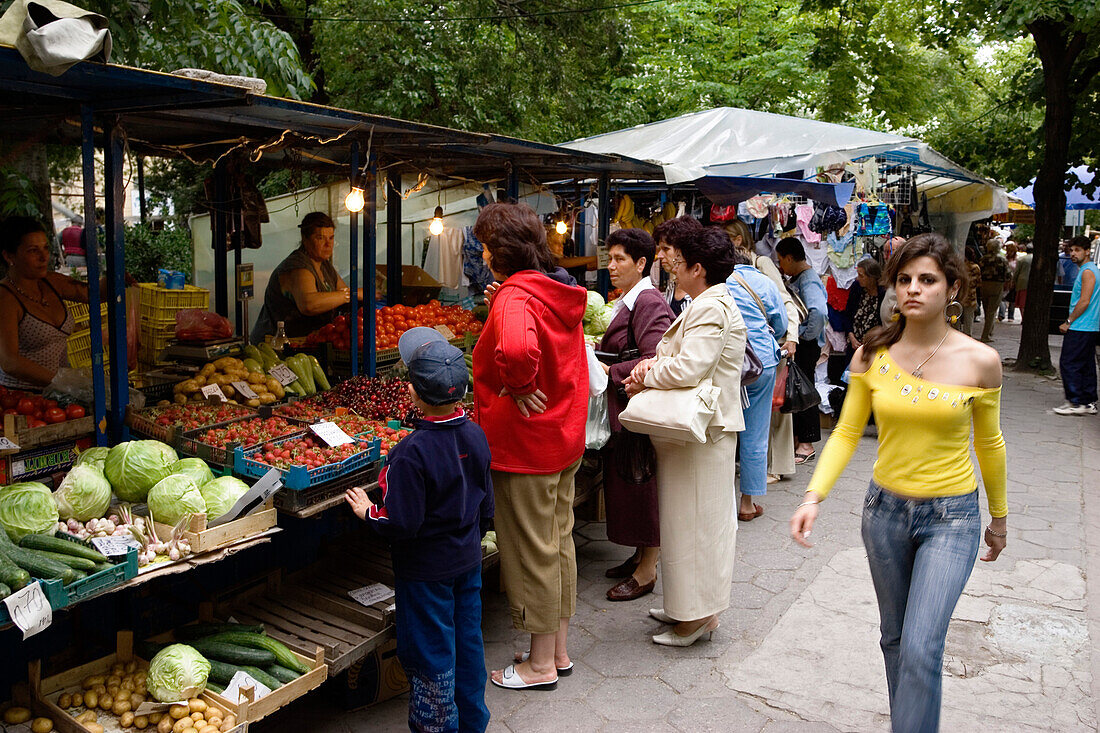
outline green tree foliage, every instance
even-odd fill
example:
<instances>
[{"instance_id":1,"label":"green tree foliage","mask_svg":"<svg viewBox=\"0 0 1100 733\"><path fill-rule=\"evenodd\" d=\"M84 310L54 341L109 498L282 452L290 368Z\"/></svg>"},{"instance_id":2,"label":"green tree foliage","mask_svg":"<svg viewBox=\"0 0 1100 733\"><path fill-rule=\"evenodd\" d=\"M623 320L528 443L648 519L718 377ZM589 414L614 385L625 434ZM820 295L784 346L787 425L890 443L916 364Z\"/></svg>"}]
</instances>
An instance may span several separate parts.
<instances>
[{"instance_id":1,"label":"green tree foliage","mask_svg":"<svg viewBox=\"0 0 1100 733\"><path fill-rule=\"evenodd\" d=\"M156 282L159 269L177 270L184 272L189 283L192 275L192 249L190 232L178 227L172 227L159 231L154 231L145 225L126 226L123 239L126 243L126 271L140 282Z\"/></svg>"}]
</instances>

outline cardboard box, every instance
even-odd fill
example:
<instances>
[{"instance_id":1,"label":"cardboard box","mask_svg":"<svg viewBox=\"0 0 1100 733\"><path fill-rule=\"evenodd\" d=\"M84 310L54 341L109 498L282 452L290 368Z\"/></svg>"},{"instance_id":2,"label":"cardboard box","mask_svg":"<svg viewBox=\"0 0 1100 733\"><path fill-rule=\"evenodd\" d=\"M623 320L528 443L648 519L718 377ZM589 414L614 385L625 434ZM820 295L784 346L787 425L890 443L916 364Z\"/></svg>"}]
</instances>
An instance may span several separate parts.
<instances>
[{"instance_id":1,"label":"cardboard box","mask_svg":"<svg viewBox=\"0 0 1100 733\"><path fill-rule=\"evenodd\" d=\"M395 640L390 640L374 650L361 660L352 665L347 671L335 677L336 683L333 687L344 710L354 710L376 704L402 694L409 690L408 680L397 658Z\"/></svg>"},{"instance_id":2,"label":"cardboard box","mask_svg":"<svg viewBox=\"0 0 1100 733\"><path fill-rule=\"evenodd\" d=\"M412 306L428 303L431 299L438 299L442 285L421 268L413 265L402 265L402 304ZM387 293L387 265L377 265L375 283L377 298L385 298Z\"/></svg>"}]
</instances>

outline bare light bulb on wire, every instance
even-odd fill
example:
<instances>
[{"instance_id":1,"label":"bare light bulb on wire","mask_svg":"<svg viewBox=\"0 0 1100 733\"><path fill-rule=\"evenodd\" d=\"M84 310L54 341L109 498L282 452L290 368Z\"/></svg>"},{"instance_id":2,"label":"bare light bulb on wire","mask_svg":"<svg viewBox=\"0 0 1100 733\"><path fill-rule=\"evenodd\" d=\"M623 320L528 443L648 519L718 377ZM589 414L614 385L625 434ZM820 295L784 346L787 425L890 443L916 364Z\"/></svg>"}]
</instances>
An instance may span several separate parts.
<instances>
[{"instance_id":1,"label":"bare light bulb on wire","mask_svg":"<svg viewBox=\"0 0 1100 733\"><path fill-rule=\"evenodd\" d=\"M562 219L557 222L555 226L555 231L560 235L565 235L568 231L568 226L566 222Z\"/></svg>"},{"instance_id":2,"label":"bare light bulb on wire","mask_svg":"<svg viewBox=\"0 0 1100 733\"><path fill-rule=\"evenodd\" d=\"M358 212L362 211L365 205L364 190L358 187L352 187L345 199L345 207L350 212Z\"/></svg>"},{"instance_id":3,"label":"bare light bulb on wire","mask_svg":"<svg viewBox=\"0 0 1100 733\"><path fill-rule=\"evenodd\" d=\"M444 231L443 214L443 210L442 206L436 206L433 217L429 225L429 233L434 236L439 236Z\"/></svg>"}]
</instances>

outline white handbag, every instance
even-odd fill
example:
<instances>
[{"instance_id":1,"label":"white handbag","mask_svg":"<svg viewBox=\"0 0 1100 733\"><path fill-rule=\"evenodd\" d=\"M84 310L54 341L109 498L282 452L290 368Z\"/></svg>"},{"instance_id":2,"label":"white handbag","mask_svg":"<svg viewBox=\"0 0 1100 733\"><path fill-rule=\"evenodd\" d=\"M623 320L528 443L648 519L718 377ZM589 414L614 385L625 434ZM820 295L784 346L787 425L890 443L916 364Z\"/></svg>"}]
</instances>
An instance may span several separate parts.
<instances>
[{"instance_id":1,"label":"white handbag","mask_svg":"<svg viewBox=\"0 0 1100 733\"><path fill-rule=\"evenodd\" d=\"M619 421L625 428L633 432L685 443L692 441L705 444L707 437L706 431L717 410L721 388L714 385L712 379L717 367L717 359L708 375L694 387L667 389L648 388L630 398L625 409L619 414ZM719 359L729 338L729 327L719 353Z\"/></svg>"}]
</instances>

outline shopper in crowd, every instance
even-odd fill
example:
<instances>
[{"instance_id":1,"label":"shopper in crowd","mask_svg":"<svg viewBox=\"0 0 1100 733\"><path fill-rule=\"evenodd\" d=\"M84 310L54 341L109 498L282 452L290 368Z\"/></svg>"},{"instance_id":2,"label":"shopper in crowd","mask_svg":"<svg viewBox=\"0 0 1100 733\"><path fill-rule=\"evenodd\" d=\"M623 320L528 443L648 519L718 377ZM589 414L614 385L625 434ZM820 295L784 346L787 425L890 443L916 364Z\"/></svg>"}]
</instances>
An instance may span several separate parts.
<instances>
[{"instance_id":1,"label":"shopper in crowd","mask_svg":"<svg viewBox=\"0 0 1100 733\"><path fill-rule=\"evenodd\" d=\"M734 268L733 248L722 230L700 228L696 236L684 238L668 252L671 270L692 301L664 335L655 357L640 361L623 384L631 397L644 389L676 389L694 387L709 377L720 392L705 443L682 443L653 438L657 459L664 609L650 609L651 616L674 627L651 638L658 645L688 646L718 627L718 614L729 606L737 529L731 477L736 459L738 432L744 429L740 384L747 334L745 323L725 283Z\"/></svg>"},{"instance_id":2,"label":"shopper in crowd","mask_svg":"<svg viewBox=\"0 0 1100 733\"><path fill-rule=\"evenodd\" d=\"M763 368L759 377L747 387L747 405L744 410L745 427L740 437L740 504L738 508L738 520L750 521L763 513L763 508L754 501L766 494L768 445L771 421L771 408L777 368L781 352L777 336L784 338L787 332L787 322L784 304L778 288L768 277L749 263L749 258L743 250L735 248L734 255L736 264L733 272L726 281L726 285L735 302L747 329L747 339Z\"/></svg>"},{"instance_id":3,"label":"shopper in crowd","mask_svg":"<svg viewBox=\"0 0 1100 733\"><path fill-rule=\"evenodd\" d=\"M1000 426L1001 363L998 353L947 326L967 277L961 260L944 236L924 233L912 238L887 262L887 280L897 287L900 317L888 327L869 333L853 360L851 382L844 408L803 499L790 521L791 536L806 548L819 508L854 453L872 409L878 424L878 456L864 504L861 527L880 612L881 646L885 661L893 732L937 731L939 723L944 645L951 614L973 568L982 535L976 476L969 457L971 430L992 519L983 536L989 549L980 559L993 562L1007 544L1006 453Z\"/></svg>"},{"instance_id":4,"label":"shopper in crowd","mask_svg":"<svg viewBox=\"0 0 1100 733\"><path fill-rule=\"evenodd\" d=\"M1009 321L1013 321L1015 306L1015 275L1017 264L1018 249L1016 243L1010 241L1005 246L1005 259L1008 270L1008 280L1006 284L1005 294L998 307L998 321L1002 321L1007 317Z\"/></svg>"},{"instance_id":5,"label":"shopper in crowd","mask_svg":"<svg viewBox=\"0 0 1100 733\"><path fill-rule=\"evenodd\" d=\"M395 580L397 656L410 683L409 726L412 731L486 731L490 715L484 699L486 674L481 626L481 538L490 527L493 509L489 446L482 429L468 420L461 406L470 380L462 352L434 329L419 326L403 333L397 347L409 371L409 394L425 417L416 422L416 430L391 450L377 482L383 495L377 505L358 487L347 490L345 499L359 518L367 521L382 535L391 541Z\"/></svg>"},{"instance_id":6,"label":"shopper in crowd","mask_svg":"<svg viewBox=\"0 0 1100 733\"><path fill-rule=\"evenodd\" d=\"M526 204L493 203L481 210L473 232L483 244L486 264L501 283L492 294L489 315L473 355L474 389L479 421L485 431L491 450L501 571L514 627L530 633L530 648L518 663L492 673L493 684L512 689L555 687L559 676L573 670L567 650L568 626L576 605L576 558L572 535L574 478L583 454L588 398L588 378L581 322L587 295L554 261L547 244L545 230L536 213Z\"/></svg>"},{"instance_id":7,"label":"shopper in crowd","mask_svg":"<svg viewBox=\"0 0 1100 733\"><path fill-rule=\"evenodd\" d=\"M1073 286L1079 272L1079 266L1074 261L1069 252L1071 244L1068 240L1062 242L1059 257L1056 283L1068 288Z\"/></svg>"},{"instance_id":8,"label":"shopper in crowd","mask_svg":"<svg viewBox=\"0 0 1100 733\"><path fill-rule=\"evenodd\" d=\"M787 320L787 334L776 334L782 345L783 356L794 356L797 348L799 327L801 322L800 314L777 266L771 258L756 252L751 232L746 224L739 219L724 226L736 249L747 257L750 264L769 278L776 286L781 295ZM795 473L794 441L791 414L774 410L771 415L768 448L768 470L767 483L771 484Z\"/></svg>"},{"instance_id":9,"label":"shopper in crowd","mask_svg":"<svg viewBox=\"0 0 1100 733\"><path fill-rule=\"evenodd\" d=\"M84 229L82 217L77 216L58 235L65 265L71 268L86 267L86 252L83 240Z\"/></svg>"},{"instance_id":10,"label":"shopper in crowd","mask_svg":"<svg viewBox=\"0 0 1100 733\"><path fill-rule=\"evenodd\" d=\"M1033 246L1030 242L1024 245L1024 251L1017 256L1017 263L1014 275L1014 284L1015 296L1014 307L1020 310L1020 320L1023 320L1023 310L1026 306L1027 292L1033 257ZM1014 313L1010 313L1010 318L1014 317Z\"/></svg>"},{"instance_id":11,"label":"shopper in crowd","mask_svg":"<svg viewBox=\"0 0 1100 733\"><path fill-rule=\"evenodd\" d=\"M613 453L619 448L623 429L617 417L626 406L623 382L641 359L653 357L664 333L673 321L671 308L659 291L654 287L648 274L656 252L654 240L645 230L632 228L614 231L607 239L609 260L608 269L612 285L623 292L623 296L615 301L613 316L599 346L600 352L622 355L604 366L609 378L607 397L612 436L604 450L604 491L607 537L612 542L634 548L634 554L621 564L607 570L606 577L621 580L607 592L608 600L629 601L650 593L655 587L660 544L656 477L639 484L621 474Z\"/></svg>"},{"instance_id":12,"label":"shopper in crowd","mask_svg":"<svg viewBox=\"0 0 1100 733\"><path fill-rule=\"evenodd\" d=\"M703 227L697 220L688 215L671 219L657 226L653 234L657 247L657 259L670 276L665 295L675 317L679 316L691 300L691 296L676 281L674 271L670 268L671 250L680 248L683 243L689 239L697 236Z\"/></svg>"},{"instance_id":13,"label":"shopper in crowd","mask_svg":"<svg viewBox=\"0 0 1100 733\"><path fill-rule=\"evenodd\" d=\"M869 257L857 262L857 286L851 289L850 299L855 300L855 306L852 310L852 329L848 335L848 342L853 354L862 344L868 333L881 325L879 312L886 289L881 283L882 269L877 261Z\"/></svg>"},{"instance_id":14,"label":"shopper in crowd","mask_svg":"<svg viewBox=\"0 0 1100 733\"><path fill-rule=\"evenodd\" d=\"M1066 403L1054 410L1059 415L1097 415L1097 383L1095 355L1100 327L1100 271L1095 263L1089 260L1089 239L1081 235L1072 239L1068 251L1075 265L1079 268L1077 277L1073 283L1068 319L1059 326L1059 330L1064 334L1059 365L1063 382Z\"/></svg>"},{"instance_id":15,"label":"shopper in crowd","mask_svg":"<svg viewBox=\"0 0 1100 733\"><path fill-rule=\"evenodd\" d=\"M970 336L972 332L980 302L981 278L981 269L979 265L979 257L974 247L967 246L965 250L965 265L967 277L967 283L962 289L962 293L959 298L963 311L962 317L953 325L963 333Z\"/></svg>"},{"instance_id":16,"label":"shopper in crowd","mask_svg":"<svg viewBox=\"0 0 1100 733\"><path fill-rule=\"evenodd\" d=\"M992 342L994 320L1004 293L1006 285L1009 281L1009 272L1006 261L1001 250L1001 240L994 238L987 243L987 250L980 260L979 264L981 275L981 296L984 321L981 340L984 344Z\"/></svg>"},{"instance_id":17,"label":"shopper in crowd","mask_svg":"<svg viewBox=\"0 0 1100 733\"><path fill-rule=\"evenodd\" d=\"M791 290L802 302L807 313L799 328L799 340L794 361L812 381L825 340L824 329L827 311L827 295L820 278L807 261L803 245L797 238L789 237L780 241L775 248L781 270L788 277ZM820 420L818 407L813 407L794 414L793 425L795 444L795 464L802 464L813 460L816 456L814 445L820 438Z\"/></svg>"}]
</instances>

